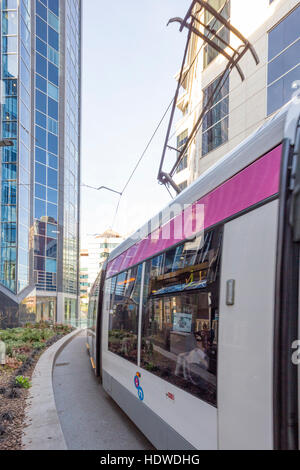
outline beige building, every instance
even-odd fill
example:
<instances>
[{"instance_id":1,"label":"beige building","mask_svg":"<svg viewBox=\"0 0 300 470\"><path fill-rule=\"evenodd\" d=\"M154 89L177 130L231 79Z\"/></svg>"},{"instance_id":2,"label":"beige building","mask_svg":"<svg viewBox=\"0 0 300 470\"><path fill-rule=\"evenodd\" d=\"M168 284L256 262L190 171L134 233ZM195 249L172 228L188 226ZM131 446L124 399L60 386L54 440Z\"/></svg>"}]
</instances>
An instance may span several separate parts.
<instances>
[{"instance_id":1,"label":"beige building","mask_svg":"<svg viewBox=\"0 0 300 470\"><path fill-rule=\"evenodd\" d=\"M87 313L88 307L88 299L90 287L89 276L89 257L88 250L83 248L80 252L80 297L81 313Z\"/></svg>"},{"instance_id":2,"label":"beige building","mask_svg":"<svg viewBox=\"0 0 300 470\"><path fill-rule=\"evenodd\" d=\"M94 235L88 236L87 244L88 254L88 264L89 282L91 287L96 279L102 266L108 257L111 251L117 247L123 240L122 236L116 232L109 229L104 232L105 233Z\"/></svg>"},{"instance_id":3,"label":"beige building","mask_svg":"<svg viewBox=\"0 0 300 470\"><path fill-rule=\"evenodd\" d=\"M80 292L81 314L84 316L88 309L89 295L91 289L104 263L112 250L116 248L123 240L123 237L110 229L101 234L89 235L86 241L86 248L80 250Z\"/></svg>"},{"instance_id":4,"label":"beige building","mask_svg":"<svg viewBox=\"0 0 300 470\"><path fill-rule=\"evenodd\" d=\"M295 0L215 0L208 0L209 4L217 10L252 43L260 60L257 66L250 52L246 53L239 63L246 78L243 82L235 68L232 72L204 118L202 124L181 161L174 178L182 190L228 152L235 147L292 97L292 83L300 79L300 3ZM190 41L184 73L191 68L182 85L177 104L182 116L176 123L175 130L176 143L169 141L173 146L182 149L198 118L206 100L226 66L228 60L221 54L216 52L199 37L193 33ZM196 13L201 9L196 1L193 13L203 24L212 26L219 35L227 40L236 49L242 42L206 12ZM204 33L206 28L196 23L198 29ZM222 42L218 41L218 45L223 49ZM225 48L226 52L231 53L230 48ZM179 80L179 72L175 78Z\"/></svg>"},{"instance_id":5,"label":"beige building","mask_svg":"<svg viewBox=\"0 0 300 470\"><path fill-rule=\"evenodd\" d=\"M86 248L82 249L80 255L80 276L81 294L84 295L89 292L99 273L104 263L113 249L114 249L123 241L123 237L117 233L108 228L104 233L87 236L86 244Z\"/></svg>"}]
</instances>

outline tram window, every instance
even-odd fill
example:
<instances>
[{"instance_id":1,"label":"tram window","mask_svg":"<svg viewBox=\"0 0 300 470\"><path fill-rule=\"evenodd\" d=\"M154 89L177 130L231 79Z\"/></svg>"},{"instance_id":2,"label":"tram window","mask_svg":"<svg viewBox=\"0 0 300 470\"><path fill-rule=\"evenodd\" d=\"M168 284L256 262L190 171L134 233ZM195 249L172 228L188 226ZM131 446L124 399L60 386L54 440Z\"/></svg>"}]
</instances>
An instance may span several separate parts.
<instances>
[{"instance_id":1,"label":"tram window","mask_svg":"<svg viewBox=\"0 0 300 470\"><path fill-rule=\"evenodd\" d=\"M111 278L108 282L107 288L109 292L109 309L111 313L113 310L113 306L115 289L117 277L113 277L115 278Z\"/></svg>"},{"instance_id":2,"label":"tram window","mask_svg":"<svg viewBox=\"0 0 300 470\"><path fill-rule=\"evenodd\" d=\"M145 283L145 290L143 304L141 366L151 372L205 401L216 406L216 382L219 308L219 276L223 228L217 228L192 241L170 250L165 255L165 263L162 270L163 274L153 275L153 260L146 262Z\"/></svg>"},{"instance_id":3,"label":"tram window","mask_svg":"<svg viewBox=\"0 0 300 470\"><path fill-rule=\"evenodd\" d=\"M115 278L115 289L111 299L109 329L109 343L108 347L110 351L121 356L137 365L138 323L138 319L140 295L141 281L142 265L141 265L120 274Z\"/></svg>"},{"instance_id":4,"label":"tram window","mask_svg":"<svg viewBox=\"0 0 300 470\"><path fill-rule=\"evenodd\" d=\"M88 328L94 331L96 331L97 316L98 302L101 275L99 274L93 286L92 287L89 298L88 313Z\"/></svg>"},{"instance_id":5,"label":"tram window","mask_svg":"<svg viewBox=\"0 0 300 470\"><path fill-rule=\"evenodd\" d=\"M89 300L88 311L88 328L91 329L92 327L92 305L91 300Z\"/></svg>"},{"instance_id":6,"label":"tram window","mask_svg":"<svg viewBox=\"0 0 300 470\"><path fill-rule=\"evenodd\" d=\"M93 296L92 298L90 298L88 310L88 328L94 331L96 330L95 325L96 327L96 321L97 305L96 300Z\"/></svg>"},{"instance_id":7,"label":"tram window","mask_svg":"<svg viewBox=\"0 0 300 470\"><path fill-rule=\"evenodd\" d=\"M164 255L160 255L152 259L151 268L151 276L154 277L158 276L158 275L162 274L162 271L164 263Z\"/></svg>"}]
</instances>

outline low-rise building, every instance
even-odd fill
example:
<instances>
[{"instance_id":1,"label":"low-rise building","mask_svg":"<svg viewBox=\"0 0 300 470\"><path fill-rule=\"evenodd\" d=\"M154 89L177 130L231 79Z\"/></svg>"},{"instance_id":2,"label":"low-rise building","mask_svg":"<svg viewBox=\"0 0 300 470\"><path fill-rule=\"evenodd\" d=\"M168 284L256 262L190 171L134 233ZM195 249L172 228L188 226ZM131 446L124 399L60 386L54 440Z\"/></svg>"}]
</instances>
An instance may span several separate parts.
<instances>
[{"instance_id":1,"label":"low-rise building","mask_svg":"<svg viewBox=\"0 0 300 470\"><path fill-rule=\"evenodd\" d=\"M81 310L83 314L87 311L89 293L97 277L99 272L110 253L114 249L123 241L123 237L119 234L108 228L104 233L100 234L88 235L86 242L86 248L80 250L80 288Z\"/></svg>"},{"instance_id":2,"label":"low-rise building","mask_svg":"<svg viewBox=\"0 0 300 470\"><path fill-rule=\"evenodd\" d=\"M90 287L89 276L89 267L88 263L89 259L88 250L83 248L80 252L80 297L81 315L83 314L87 314L88 306L88 300Z\"/></svg>"},{"instance_id":3,"label":"low-rise building","mask_svg":"<svg viewBox=\"0 0 300 470\"><path fill-rule=\"evenodd\" d=\"M105 233L93 235L88 236L87 242L88 258L88 268L90 288L92 286L98 275L101 268L108 257L110 253L114 249L123 241L123 237L119 234L110 229L109 229L104 232Z\"/></svg>"}]
</instances>

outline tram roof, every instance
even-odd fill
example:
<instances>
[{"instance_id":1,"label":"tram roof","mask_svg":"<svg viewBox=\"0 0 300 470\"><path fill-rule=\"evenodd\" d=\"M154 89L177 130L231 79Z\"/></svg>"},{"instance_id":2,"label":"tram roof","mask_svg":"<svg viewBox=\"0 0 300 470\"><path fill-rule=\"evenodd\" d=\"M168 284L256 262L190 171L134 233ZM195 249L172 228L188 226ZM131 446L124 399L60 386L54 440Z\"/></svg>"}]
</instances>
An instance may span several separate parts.
<instances>
[{"instance_id":1,"label":"tram roof","mask_svg":"<svg viewBox=\"0 0 300 470\"><path fill-rule=\"evenodd\" d=\"M192 204L241 171L260 157L281 143L287 132L290 133L294 130L296 125L295 120L300 113L299 100L297 104L297 111L295 114L295 98L283 107L273 116L269 119L253 133L207 170L196 180L173 200L161 211L112 251L109 257L108 262L114 259L164 224L170 220L170 213L174 217L180 213L185 206Z\"/></svg>"}]
</instances>

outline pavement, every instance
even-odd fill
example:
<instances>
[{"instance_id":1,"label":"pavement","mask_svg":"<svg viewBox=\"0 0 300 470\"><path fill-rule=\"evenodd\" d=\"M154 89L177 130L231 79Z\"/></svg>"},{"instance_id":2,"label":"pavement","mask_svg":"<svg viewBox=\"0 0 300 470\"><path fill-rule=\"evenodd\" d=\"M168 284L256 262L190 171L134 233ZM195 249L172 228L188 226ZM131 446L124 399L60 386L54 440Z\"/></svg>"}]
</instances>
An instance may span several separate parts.
<instances>
[{"instance_id":1,"label":"pavement","mask_svg":"<svg viewBox=\"0 0 300 470\"><path fill-rule=\"evenodd\" d=\"M53 388L56 407L65 441L69 450L153 450L153 446L129 419L110 397L105 393L93 372L86 349L86 333L83 331L70 342L57 356L53 372Z\"/></svg>"},{"instance_id":2,"label":"pavement","mask_svg":"<svg viewBox=\"0 0 300 470\"><path fill-rule=\"evenodd\" d=\"M24 449L29 450L66 450L67 448L57 412L54 397L52 383L52 373L55 360L62 349L77 335L82 332L79 330L75 330L70 334L62 338L44 352L40 358L35 368L32 379L32 386L27 400L27 404L25 412L25 426L22 441Z\"/></svg>"}]
</instances>

